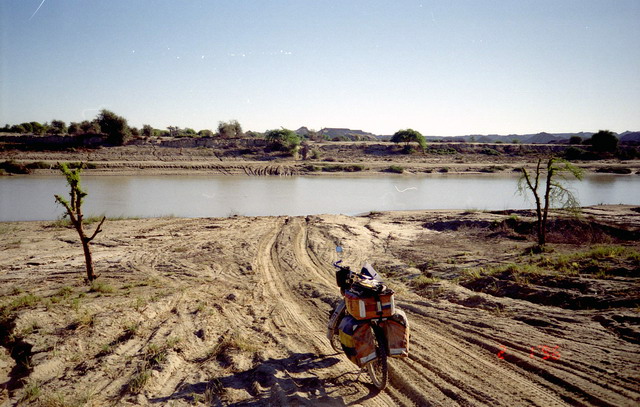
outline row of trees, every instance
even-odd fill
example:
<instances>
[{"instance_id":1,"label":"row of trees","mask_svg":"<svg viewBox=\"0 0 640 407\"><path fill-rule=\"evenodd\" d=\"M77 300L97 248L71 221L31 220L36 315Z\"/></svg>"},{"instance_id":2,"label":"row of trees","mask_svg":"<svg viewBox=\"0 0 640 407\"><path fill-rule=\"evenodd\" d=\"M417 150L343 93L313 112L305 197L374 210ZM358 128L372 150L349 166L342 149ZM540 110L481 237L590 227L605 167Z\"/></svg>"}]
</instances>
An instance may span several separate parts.
<instances>
[{"instance_id":1,"label":"row of trees","mask_svg":"<svg viewBox=\"0 0 640 407\"><path fill-rule=\"evenodd\" d=\"M600 130L589 139L585 140L578 136L571 137L569 143L573 145L581 144L590 146L590 148L593 152L600 153L613 153L617 151L619 141L615 134L608 130ZM411 143L416 143L423 151L426 147L426 143L425 139L420 132L409 128L397 131L392 137L390 141L397 143L405 143L405 151L410 152Z\"/></svg>"},{"instance_id":2,"label":"row of trees","mask_svg":"<svg viewBox=\"0 0 640 407\"><path fill-rule=\"evenodd\" d=\"M4 128L0 128L0 132L43 135L45 134L56 135L70 135L74 136L87 135L101 135L106 137L109 143L116 145L122 145L131 138L138 130L129 127L126 119L108 110L102 109L93 121L71 122L68 127L64 121L58 120L54 120L49 123L41 124L37 122L27 122L14 126L5 125Z\"/></svg>"},{"instance_id":3,"label":"row of trees","mask_svg":"<svg viewBox=\"0 0 640 407\"><path fill-rule=\"evenodd\" d=\"M65 122L60 120L52 120L51 123L27 122L12 126L6 125L0 128L0 132L5 132L25 134L44 134L81 136L100 135L105 136L109 143L115 145L122 145L133 137L142 137L147 138L168 136L173 137L217 137L225 139L233 139L247 137L263 137L273 145L284 150L294 150L299 146L302 140L307 139L321 141L327 139L317 132L309 130L302 137L289 129L270 130L263 134L254 132L244 132L240 123L236 119L226 122L220 121L215 132L206 128L197 132L191 128L180 128L176 126L170 126L165 130L156 129L146 124L140 129L128 125L127 119L103 108L93 121L72 122L67 126ZM572 145L587 145L593 153L615 153L618 148L618 139L613 132L606 130L601 130L587 140L583 140L578 136L572 136L568 142ZM417 131L409 128L397 131L390 140L395 143L404 143L404 153L410 153L414 151L413 145L417 145L423 152L427 145L423 135ZM569 152L568 158L579 158L585 151L576 149Z\"/></svg>"},{"instance_id":4,"label":"row of trees","mask_svg":"<svg viewBox=\"0 0 640 407\"><path fill-rule=\"evenodd\" d=\"M24 134L35 134L39 135L46 134L62 134L66 133L67 129L65 122L58 120L54 120L50 123L46 123L42 124L36 121L26 122L11 126L7 124L4 127L0 128L0 132Z\"/></svg>"},{"instance_id":5,"label":"row of trees","mask_svg":"<svg viewBox=\"0 0 640 407\"><path fill-rule=\"evenodd\" d=\"M206 129L197 132L193 129L189 128L182 129L176 126L169 126L166 130L156 129L146 124L140 129L128 125L127 119L103 108L99 113L93 121L71 122L68 126L63 120L53 120L49 123L27 122L16 125L6 125L0 128L0 132L24 134L47 135L65 135L76 136L99 135L106 136L109 143L116 145L122 145L133 137L146 137L146 138L167 136L176 137L217 137L229 139L260 135L258 133L250 132L245 133L237 119L226 122L219 122L216 132Z\"/></svg>"}]
</instances>

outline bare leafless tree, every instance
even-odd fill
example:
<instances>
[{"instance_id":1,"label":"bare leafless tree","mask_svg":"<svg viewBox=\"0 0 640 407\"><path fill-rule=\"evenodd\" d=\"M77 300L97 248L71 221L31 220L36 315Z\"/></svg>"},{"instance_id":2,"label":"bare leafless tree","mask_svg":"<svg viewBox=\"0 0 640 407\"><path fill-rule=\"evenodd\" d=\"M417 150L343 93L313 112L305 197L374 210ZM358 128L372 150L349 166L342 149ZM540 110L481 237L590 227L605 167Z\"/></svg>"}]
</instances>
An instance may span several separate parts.
<instances>
[{"instance_id":1,"label":"bare leafless tree","mask_svg":"<svg viewBox=\"0 0 640 407\"><path fill-rule=\"evenodd\" d=\"M535 170L531 174L525 167L521 167L522 175L518 183L518 191L524 195L528 190L532 193L535 199L537 220L536 227L538 245L544 246L546 242L546 228L548 216L548 210L552 204L558 204L563 208L574 210L578 210L579 204L577 198L570 189L563 184L565 174L569 174L580 180L582 179L582 170L566 161L554 157L550 157L543 168L543 158L538 160ZM544 184L544 195L541 197L539 189L541 186L541 177L545 177Z\"/></svg>"}]
</instances>

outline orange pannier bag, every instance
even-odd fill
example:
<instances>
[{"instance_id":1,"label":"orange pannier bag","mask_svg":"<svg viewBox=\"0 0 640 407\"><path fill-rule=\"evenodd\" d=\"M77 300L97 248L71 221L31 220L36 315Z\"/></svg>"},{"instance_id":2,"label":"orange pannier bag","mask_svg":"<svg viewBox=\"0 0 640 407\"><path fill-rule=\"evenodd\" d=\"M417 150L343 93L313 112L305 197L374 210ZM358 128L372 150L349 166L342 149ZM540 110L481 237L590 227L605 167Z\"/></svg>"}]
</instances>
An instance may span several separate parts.
<instances>
[{"instance_id":1,"label":"orange pannier bag","mask_svg":"<svg viewBox=\"0 0 640 407\"><path fill-rule=\"evenodd\" d=\"M342 320L339 327L339 338L343 349L350 361L361 367L370 362L377 359L377 355L375 347L375 339L374 334L368 321L364 320L358 320L348 315L346 315Z\"/></svg>"},{"instance_id":2,"label":"orange pannier bag","mask_svg":"<svg viewBox=\"0 0 640 407\"><path fill-rule=\"evenodd\" d=\"M388 345L387 351L389 356L401 358L404 357L408 357L409 353L409 339L410 331L408 321L405 312L398 309L394 315L386 320L384 324L384 330Z\"/></svg>"},{"instance_id":3,"label":"orange pannier bag","mask_svg":"<svg viewBox=\"0 0 640 407\"><path fill-rule=\"evenodd\" d=\"M394 291L382 285L371 283L370 287L368 281L360 281L352 285L351 289L347 290L344 295L347 311L350 315L359 320L390 317L395 313Z\"/></svg>"}]
</instances>

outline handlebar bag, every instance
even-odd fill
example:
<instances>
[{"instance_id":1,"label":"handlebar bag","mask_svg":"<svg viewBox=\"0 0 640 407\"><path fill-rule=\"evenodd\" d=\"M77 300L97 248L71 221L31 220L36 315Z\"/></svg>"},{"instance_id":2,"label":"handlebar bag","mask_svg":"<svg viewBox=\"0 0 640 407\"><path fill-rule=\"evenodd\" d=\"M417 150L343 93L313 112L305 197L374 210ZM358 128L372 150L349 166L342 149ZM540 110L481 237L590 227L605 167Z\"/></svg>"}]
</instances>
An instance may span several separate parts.
<instances>
[{"instance_id":1,"label":"handlebar bag","mask_svg":"<svg viewBox=\"0 0 640 407\"><path fill-rule=\"evenodd\" d=\"M388 346L388 355L392 357L402 358L403 357L408 357L409 353L409 326L405 311L397 309L395 314L386 320L383 326Z\"/></svg>"},{"instance_id":2,"label":"handlebar bag","mask_svg":"<svg viewBox=\"0 0 640 407\"><path fill-rule=\"evenodd\" d=\"M370 362L377 359L375 347L375 337L368 321L357 320L347 314L342 320L339 327L339 337L343 350L351 362L361 367Z\"/></svg>"},{"instance_id":3,"label":"handlebar bag","mask_svg":"<svg viewBox=\"0 0 640 407\"><path fill-rule=\"evenodd\" d=\"M350 289L346 291L344 295L347 311L350 315L359 320L390 317L395 313L394 291L381 284L373 286L369 286L370 280L355 282Z\"/></svg>"}]
</instances>

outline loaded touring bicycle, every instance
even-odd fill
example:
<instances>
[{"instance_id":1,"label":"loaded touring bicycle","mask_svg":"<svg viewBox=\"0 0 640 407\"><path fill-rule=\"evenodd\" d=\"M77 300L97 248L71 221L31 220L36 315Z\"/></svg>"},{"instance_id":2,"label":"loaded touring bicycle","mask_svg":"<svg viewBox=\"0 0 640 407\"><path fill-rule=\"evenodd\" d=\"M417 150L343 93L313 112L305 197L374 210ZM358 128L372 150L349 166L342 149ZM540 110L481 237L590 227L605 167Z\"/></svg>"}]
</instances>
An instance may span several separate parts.
<instances>
[{"instance_id":1,"label":"loaded touring bicycle","mask_svg":"<svg viewBox=\"0 0 640 407\"><path fill-rule=\"evenodd\" d=\"M408 357L409 329L406 314L395 306L394 292L383 283L381 277L370 264L366 264L359 272L354 272L340 260L334 263L336 269L336 281L343 297L332 313L328 323L327 336L334 350L344 352L350 361L368 372L375 387L380 390L386 387L388 380L388 357ZM340 254L342 250L339 245L336 249Z\"/></svg>"}]
</instances>

